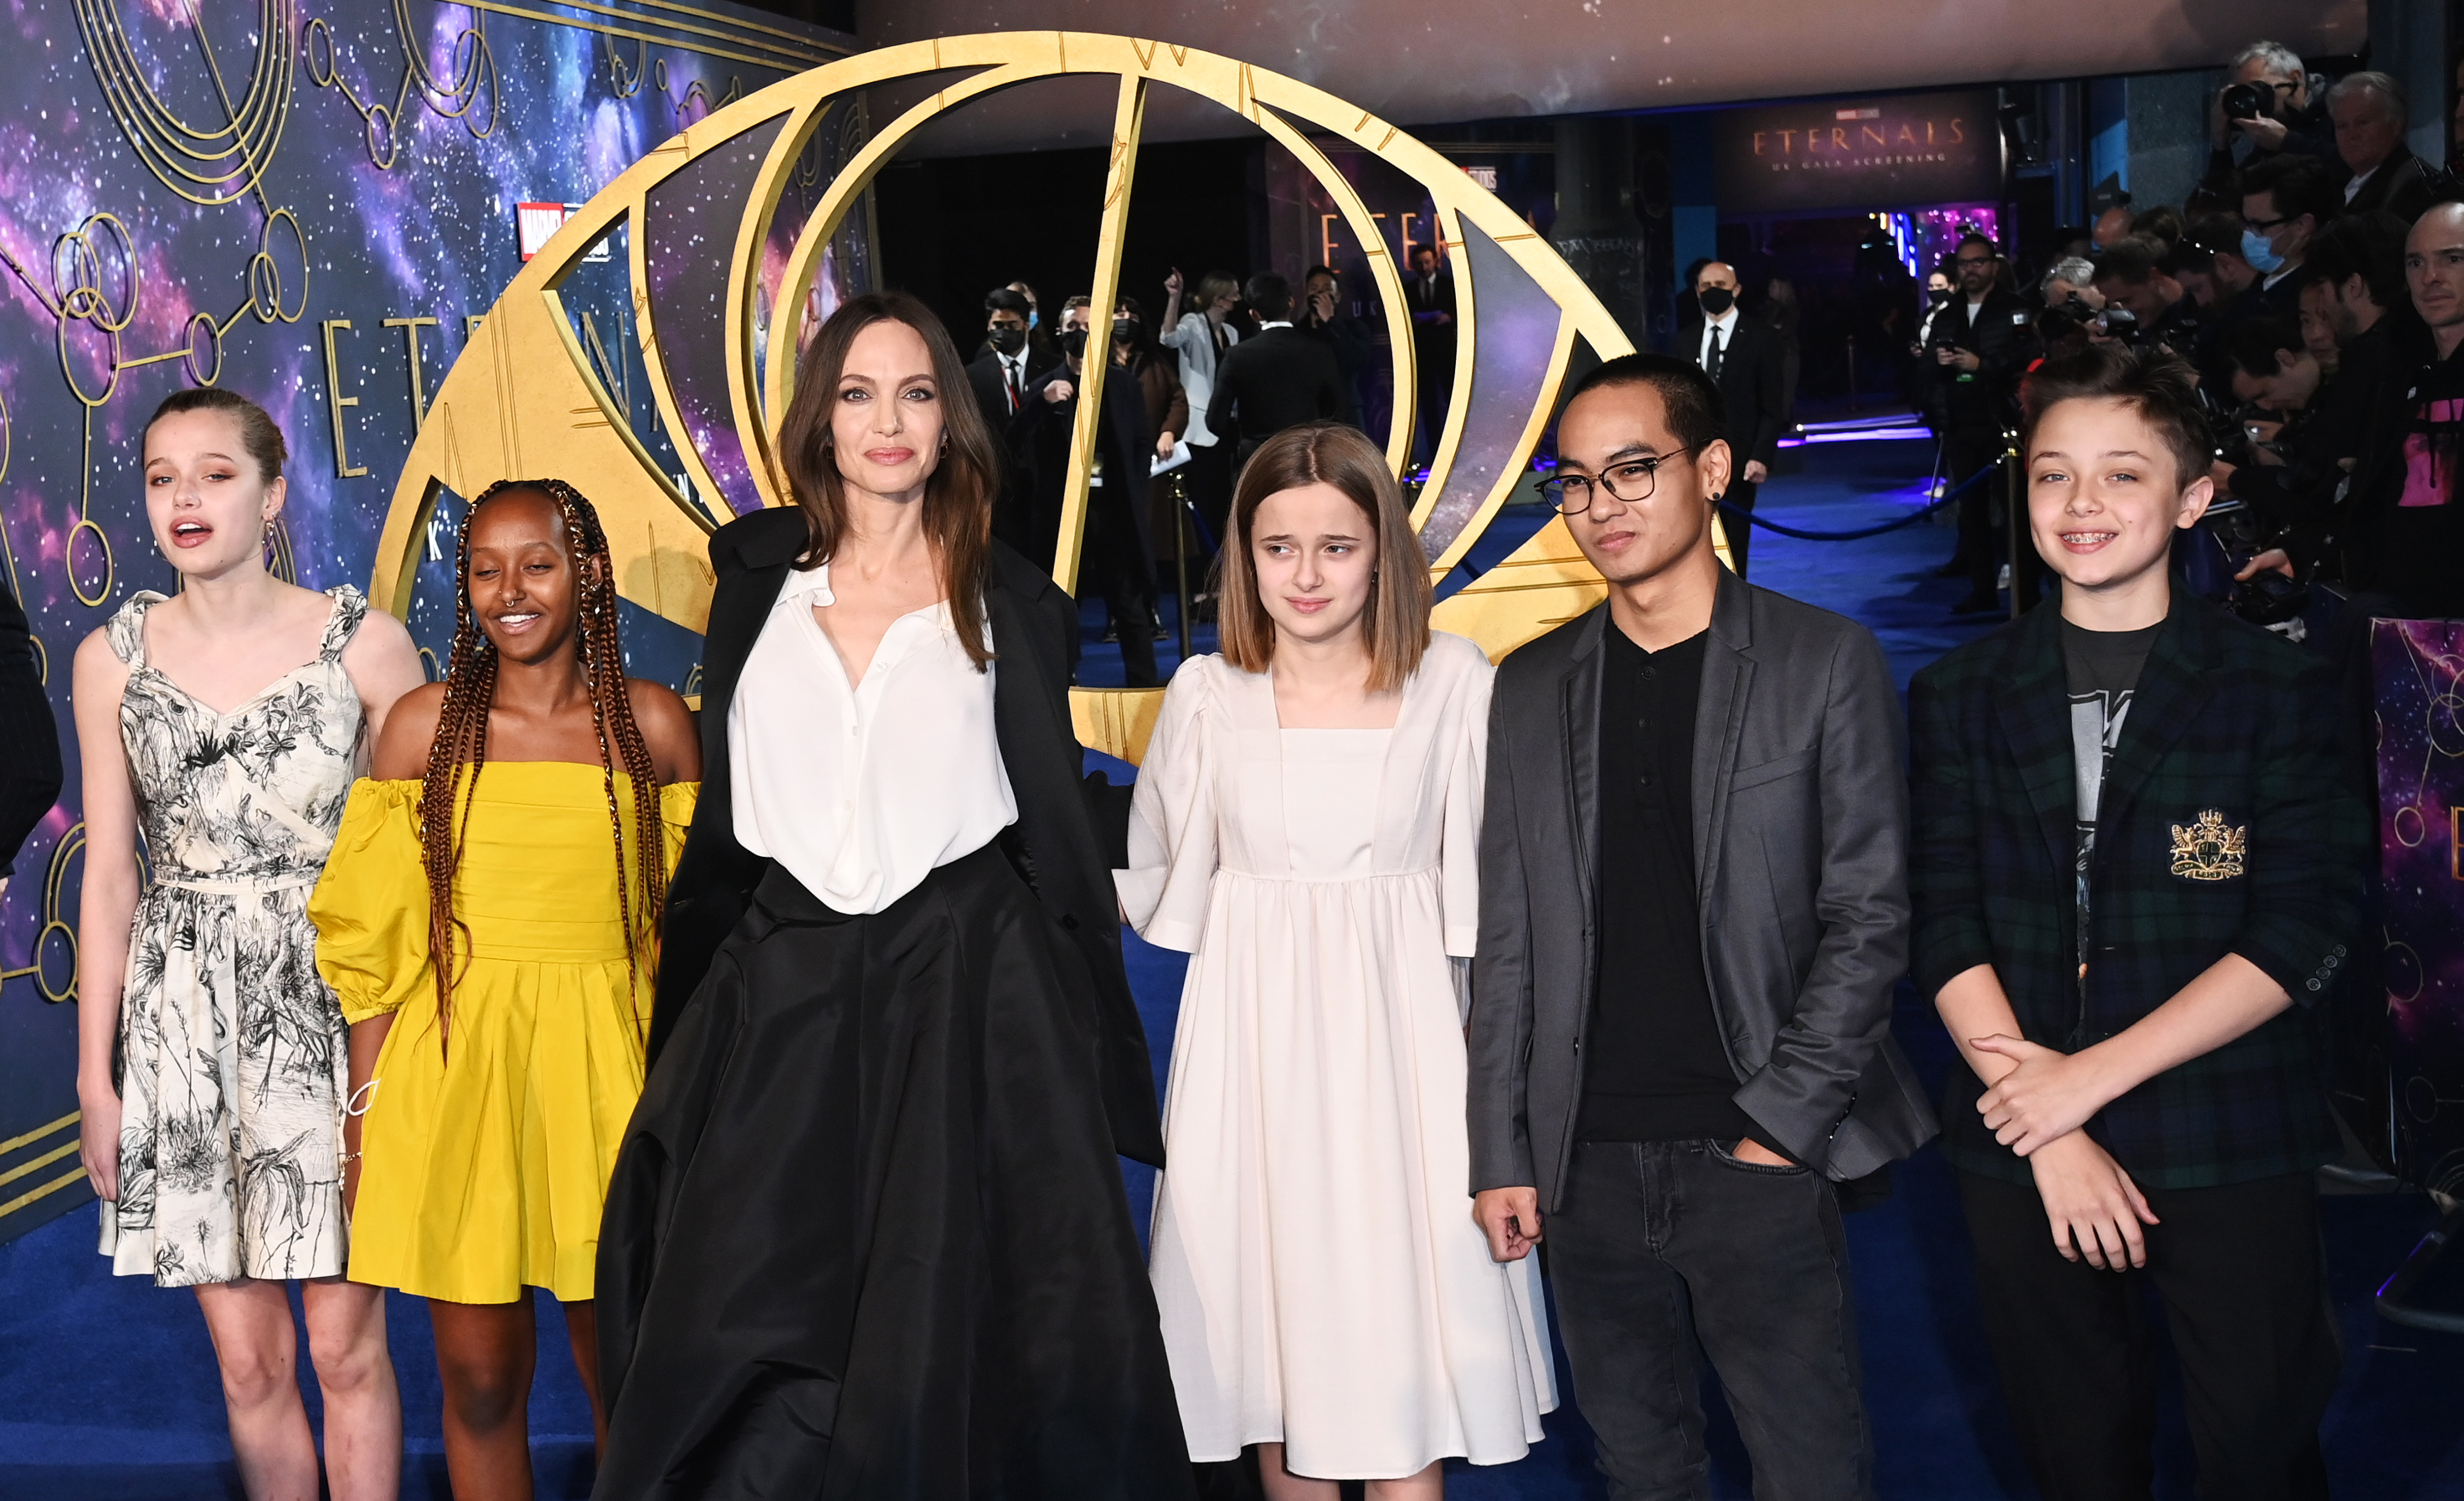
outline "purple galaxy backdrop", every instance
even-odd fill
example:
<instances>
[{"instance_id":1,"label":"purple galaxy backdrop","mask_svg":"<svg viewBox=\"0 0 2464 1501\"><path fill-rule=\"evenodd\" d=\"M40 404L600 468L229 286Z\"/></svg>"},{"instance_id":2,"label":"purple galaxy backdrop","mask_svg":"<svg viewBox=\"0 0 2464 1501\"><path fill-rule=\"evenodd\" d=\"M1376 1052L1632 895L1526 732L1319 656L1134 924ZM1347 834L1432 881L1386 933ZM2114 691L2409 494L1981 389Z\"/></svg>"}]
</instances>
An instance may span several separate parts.
<instances>
[{"instance_id":1,"label":"purple galaxy backdrop","mask_svg":"<svg viewBox=\"0 0 2464 1501\"><path fill-rule=\"evenodd\" d=\"M2464 623L2378 620L2370 626L2379 733L2377 774L2388 1021L2387 1044L2391 1071L2396 1125L2408 1157L2408 1175L2453 1192L2464 1181L2464 848L2458 848L2464 821Z\"/></svg>"},{"instance_id":2,"label":"purple galaxy backdrop","mask_svg":"<svg viewBox=\"0 0 2464 1501\"><path fill-rule=\"evenodd\" d=\"M62 800L16 856L0 924L0 1139L53 1122L75 1108L72 985L82 826L69 689L73 652L134 592L178 586L153 545L139 489L141 427L158 402L180 387L208 381L259 401L284 428L293 456L275 565L306 586L367 585L377 541L414 428L411 338L418 339L419 386L431 400L478 317L520 268L515 205L584 202L650 148L732 99L844 54L851 39L716 2L521 0L482 11L439 0L12 0L0 10L0 65L18 79L0 99L0 396L5 406L5 467L0 469L0 573L30 613L70 773ZM622 254L572 289L582 310L595 306L611 373L653 458L677 471L632 340ZM766 258L774 281L794 229L828 179L819 168L791 185ZM81 1183L0 1219L2 1239L89 1198ZM741 472L737 436L722 431L718 468ZM437 621L413 621L425 644Z\"/></svg>"}]
</instances>

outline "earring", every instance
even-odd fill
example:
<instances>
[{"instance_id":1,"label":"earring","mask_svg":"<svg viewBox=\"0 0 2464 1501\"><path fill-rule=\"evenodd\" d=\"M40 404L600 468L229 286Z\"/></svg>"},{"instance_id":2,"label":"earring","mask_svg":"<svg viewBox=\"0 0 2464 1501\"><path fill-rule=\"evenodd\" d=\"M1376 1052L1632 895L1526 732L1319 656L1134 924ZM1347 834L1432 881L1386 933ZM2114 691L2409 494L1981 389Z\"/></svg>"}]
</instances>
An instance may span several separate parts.
<instances>
[{"instance_id":1,"label":"earring","mask_svg":"<svg viewBox=\"0 0 2464 1501\"><path fill-rule=\"evenodd\" d=\"M1724 495L1721 493L1714 493L1710 497L1710 503L1716 507L1724 502Z\"/></svg>"}]
</instances>

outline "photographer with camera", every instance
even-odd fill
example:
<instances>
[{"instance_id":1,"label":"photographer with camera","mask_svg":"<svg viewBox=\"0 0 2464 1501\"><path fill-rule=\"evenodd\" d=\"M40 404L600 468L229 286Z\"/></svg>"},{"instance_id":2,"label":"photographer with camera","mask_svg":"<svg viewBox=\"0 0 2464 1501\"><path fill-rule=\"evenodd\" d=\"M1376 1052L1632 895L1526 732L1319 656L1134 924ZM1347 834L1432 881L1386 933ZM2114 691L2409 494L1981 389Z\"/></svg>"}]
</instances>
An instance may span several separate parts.
<instances>
[{"instance_id":1,"label":"photographer with camera","mask_svg":"<svg viewBox=\"0 0 2464 1501\"><path fill-rule=\"evenodd\" d=\"M2104 300L2107 334L2126 342L2167 348L2189 359L2199 352L2203 323L2199 308L2172 271L2173 248L2157 238L2133 234L2109 247L2096 270L2095 288ZM2115 331L2115 313L2127 313L2132 324L2127 334Z\"/></svg>"},{"instance_id":2,"label":"photographer with camera","mask_svg":"<svg viewBox=\"0 0 2464 1501\"><path fill-rule=\"evenodd\" d=\"M2250 445L2246 462L2215 461L2211 475L2219 492L2249 503L2269 520L2269 541L2287 526L2315 519L2332 500L2344 473L2340 461L2352 457L2359 442L2358 432L2329 442L2323 427L2353 428L2353 419L2366 413L2339 409L2341 404L2322 399L2323 371L2292 322L2273 318L2246 320L2226 335L2218 374Z\"/></svg>"},{"instance_id":3,"label":"photographer with camera","mask_svg":"<svg viewBox=\"0 0 2464 1501\"><path fill-rule=\"evenodd\" d=\"M2025 299L1995 285L2004 262L1991 239L1972 232L1958 242L1951 267L1959 284L1950 307L1932 320L1926 356L1943 389L1945 474L1954 485L1999 460L2005 429L2015 419L2015 387L2033 354L2032 315ZM2003 560L1993 518L1997 486L1989 478L1965 493L1959 506L1958 551L1945 574L1967 573L1972 583L1969 592L1953 608L1953 614L1980 614L1999 608L1996 581Z\"/></svg>"},{"instance_id":4,"label":"photographer with camera","mask_svg":"<svg viewBox=\"0 0 2464 1501\"><path fill-rule=\"evenodd\" d=\"M2085 258L2068 257L2057 260L2040 278L2038 289L2040 307L2034 325L2042 359L2052 360L2074 354L2103 335L2104 299L2094 286L2096 267Z\"/></svg>"},{"instance_id":5,"label":"photographer with camera","mask_svg":"<svg viewBox=\"0 0 2464 1501\"><path fill-rule=\"evenodd\" d=\"M2298 55L2277 42L2257 40L2235 54L2226 66L2226 81L2211 107L2211 160L2199 195L2220 204L2230 204L2236 173L2268 160L2288 155L2309 158L2329 168L2337 160L2333 135L2321 101L2314 99L2310 78Z\"/></svg>"}]
</instances>

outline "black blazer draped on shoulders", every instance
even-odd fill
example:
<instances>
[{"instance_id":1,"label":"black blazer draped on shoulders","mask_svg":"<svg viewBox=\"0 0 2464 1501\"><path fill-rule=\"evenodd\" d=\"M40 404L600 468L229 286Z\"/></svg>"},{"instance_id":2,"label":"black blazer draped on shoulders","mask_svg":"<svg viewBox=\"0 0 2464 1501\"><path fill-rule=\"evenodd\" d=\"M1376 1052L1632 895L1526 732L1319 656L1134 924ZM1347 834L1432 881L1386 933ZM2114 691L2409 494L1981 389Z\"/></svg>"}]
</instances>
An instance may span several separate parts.
<instances>
[{"instance_id":1,"label":"black blazer draped on shoulders","mask_svg":"<svg viewBox=\"0 0 2464 1501\"><path fill-rule=\"evenodd\" d=\"M1160 1166L1162 1144L1149 1048L1124 970L1111 870L1126 865L1128 790L1083 774L1084 755L1073 729L1067 696L1077 625L1075 605L1047 576L998 541L993 545L984 590L995 653L996 734L1021 812L1001 842L1047 914L1076 946L1093 982L1089 1020L1116 1149L1121 1155ZM669 892L649 1052L652 1066L720 947L740 919L771 862L746 850L735 839L727 726L737 682L795 560L809 543L808 524L800 508L777 508L740 518L715 532L708 548L716 580L705 641L699 722L704 770L698 807Z\"/></svg>"}]
</instances>

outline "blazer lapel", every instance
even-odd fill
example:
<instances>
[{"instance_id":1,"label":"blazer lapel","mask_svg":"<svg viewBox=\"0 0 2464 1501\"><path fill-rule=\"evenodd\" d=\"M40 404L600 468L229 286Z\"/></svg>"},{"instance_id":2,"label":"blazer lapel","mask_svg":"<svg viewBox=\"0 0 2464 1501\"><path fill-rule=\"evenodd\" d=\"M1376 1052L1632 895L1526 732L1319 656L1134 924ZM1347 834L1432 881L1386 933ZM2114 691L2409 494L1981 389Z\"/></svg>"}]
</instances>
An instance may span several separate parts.
<instances>
[{"instance_id":1,"label":"blazer lapel","mask_svg":"<svg viewBox=\"0 0 2464 1501\"><path fill-rule=\"evenodd\" d=\"M1561 729L1569 792L1572 843L1576 853L1579 878L1589 900L1597 899L1598 796L1598 721L1602 663L1602 630L1610 628L1607 605L1597 606L1577 635L1561 685Z\"/></svg>"},{"instance_id":2,"label":"blazer lapel","mask_svg":"<svg viewBox=\"0 0 2464 1501\"><path fill-rule=\"evenodd\" d=\"M1039 689L1057 678L1058 665L1046 659L1045 633L1033 629L1023 603L1001 576L1001 569L990 567L985 575L984 599L996 658L993 664L997 734L1005 762L1052 742L1052 708ZM1014 785L1049 768L1014 766L1011 773Z\"/></svg>"},{"instance_id":3,"label":"blazer lapel","mask_svg":"<svg viewBox=\"0 0 2464 1501\"><path fill-rule=\"evenodd\" d=\"M802 513L793 511L796 525L773 524L737 538L740 572L730 587L715 590L704 640L700 722L703 737L706 784L714 773L723 776L726 764L724 734L734 691L803 540Z\"/></svg>"},{"instance_id":4,"label":"blazer lapel","mask_svg":"<svg viewBox=\"0 0 2464 1501\"><path fill-rule=\"evenodd\" d=\"M1692 812L1698 900L1707 901L1716 878L1736 749L1755 667L1751 655L1751 598L1749 585L1725 568L1720 573L1702 668L1692 755Z\"/></svg>"},{"instance_id":5,"label":"blazer lapel","mask_svg":"<svg viewBox=\"0 0 2464 1501\"><path fill-rule=\"evenodd\" d=\"M1995 694L1996 712L2015 768L2037 817L2054 868L2068 872L2076 864L2077 787L2066 679L2061 663L2058 604L2050 598L2025 618L2012 637L2001 666L2001 684Z\"/></svg>"},{"instance_id":6,"label":"blazer lapel","mask_svg":"<svg viewBox=\"0 0 2464 1501\"><path fill-rule=\"evenodd\" d=\"M2211 647L2212 623L2178 589L2164 628L2158 632L2132 695L2130 707L2104 775L2099 800L2099 825L2114 822L2126 812L2152 771L2198 714L2211 692L2211 676L2206 670L2215 654Z\"/></svg>"}]
</instances>

